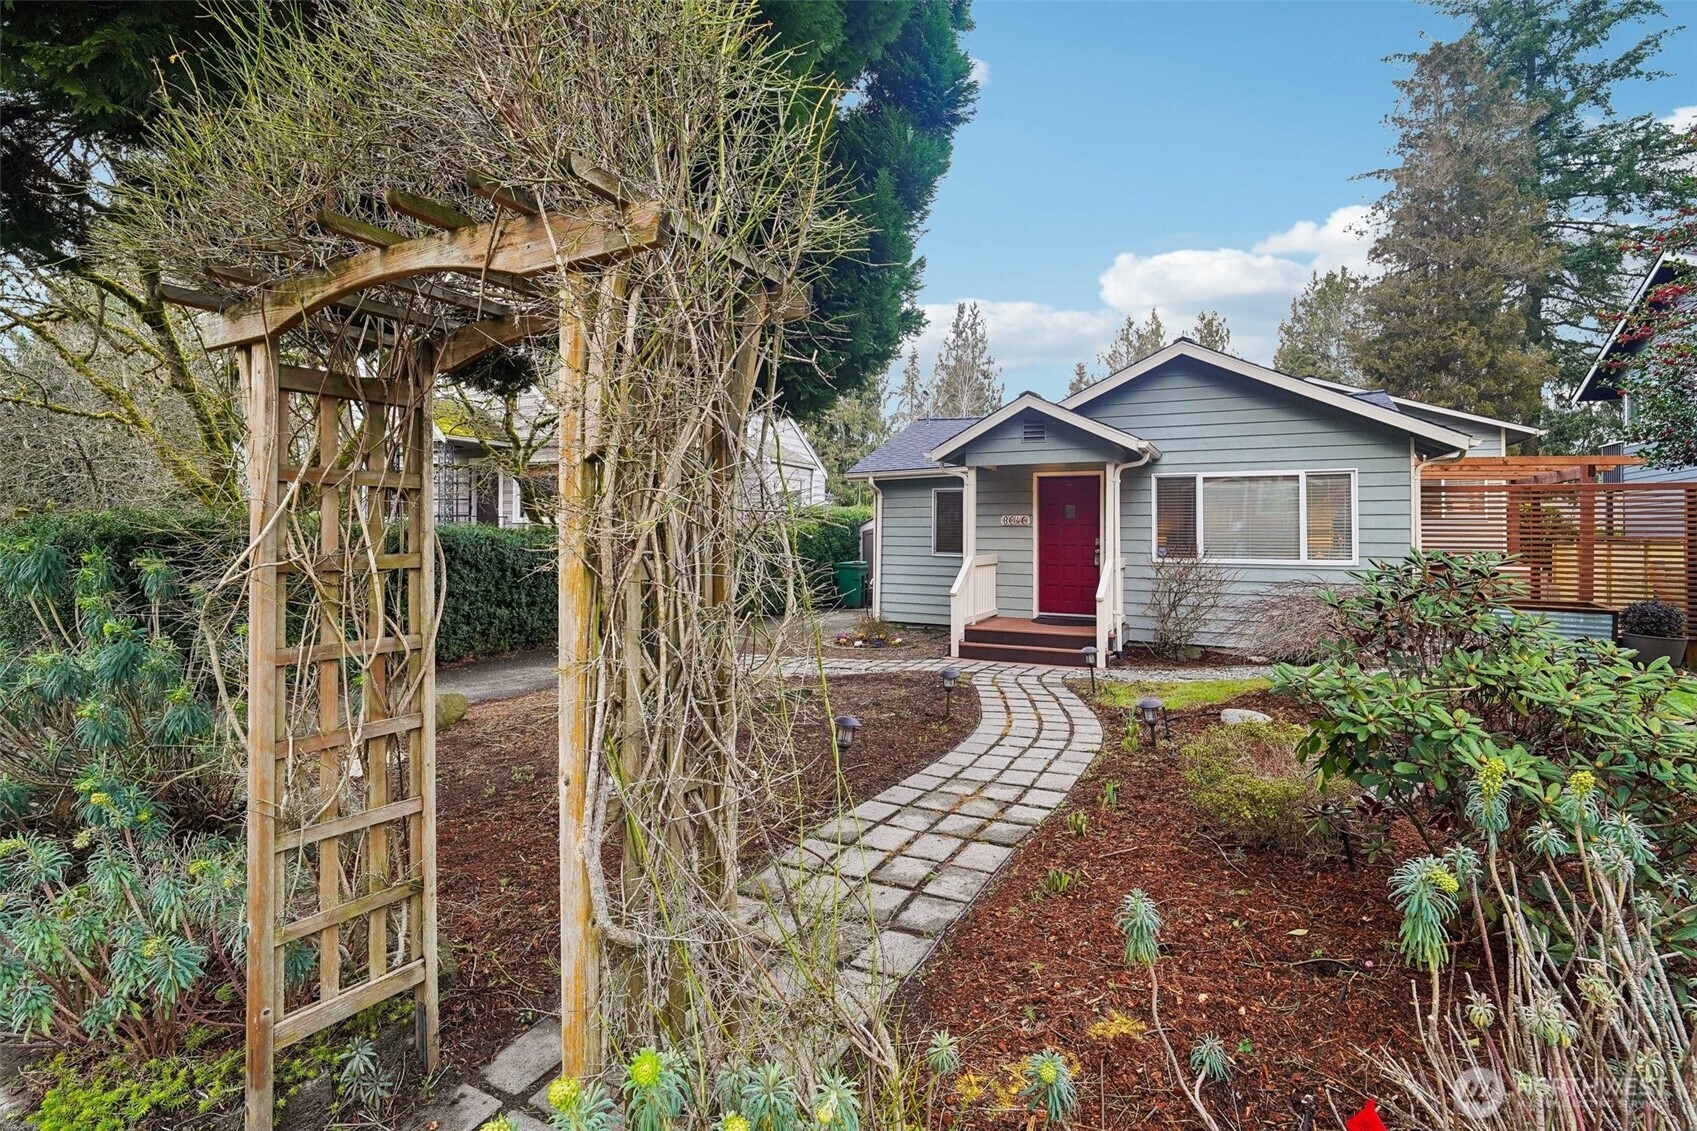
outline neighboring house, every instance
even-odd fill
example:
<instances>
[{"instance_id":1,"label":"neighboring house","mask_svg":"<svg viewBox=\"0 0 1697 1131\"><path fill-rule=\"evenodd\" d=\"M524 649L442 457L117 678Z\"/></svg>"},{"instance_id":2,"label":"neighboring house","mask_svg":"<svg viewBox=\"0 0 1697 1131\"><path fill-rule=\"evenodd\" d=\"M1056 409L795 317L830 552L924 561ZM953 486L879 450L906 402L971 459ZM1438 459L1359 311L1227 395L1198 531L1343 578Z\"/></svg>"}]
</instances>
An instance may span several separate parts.
<instances>
[{"instance_id":1,"label":"neighboring house","mask_svg":"<svg viewBox=\"0 0 1697 1131\"><path fill-rule=\"evenodd\" d=\"M828 501L826 467L798 423L788 416L774 415L769 417L758 417L749 426L749 442L760 446L761 454L759 481L773 495L793 506L821 505Z\"/></svg>"},{"instance_id":2,"label":"neighboring house","mask_svg":"<svg viewBox=\"0 0 1697 1131\"><path fill-rule=\"evenodd\" d=\"M893 621L949 625L959 655L1062 663L1095 645L1101 663L1119 642L1150 640L1149 600L1159 559L1207 557L1238 573L1229 598L1235 606L1282 581L1339 582L1371 559L1400 559L1419 541L1421 465L1468 455L1503 455L1505 447L1538 434L1524 426L1275 371L1182 339L1058 403L1027 393L982 419L922 419L851 467L848 476L874 488L874 606ZM1230 647L1236 642L1237 614L1228 606L1213 617L1199 644Z\"/></svg>"},{"instance_id":3,"label":"neighboring house","mask_svg":"<svg viewBox=\"0 0 1697 1131\"><path fill-rule=\"evenodd\" d=\"M1697 262L1686 256L1664 251L1643 279L1573 398L1575 404L1620 404L1623 421L1631 421L1633 417L1632 397L1621 390L1619 376L1622 363L1646 347L1648 339L1623 341L1622 337L1649 294L1681 277L1697 272ZM1654 468L1640 466L1620 468L1607 474L1607 478L1621 482L1697 482L1697 467L1675 468ZM1604 446L1605 454L1636 455L1643 445L1618 442ZM1688 296L1684 302L1697 304L1697 296Z\"/></svg>"},{"instance_id":4,"label":"neighboring house","mask_svg":"<svg viewBox=\"0 0 1697 1131\"><path fill-rule=\"evenodd\" d=\"M510 526L527 524L518 480L488 457L502 442L482 440L452 412L439 406L436 422L436 521ZM751 494L764 490L789 506L817 505L828 501L825 466L795 421L785 415L751 422L748 433L750 448L762 451L758 465L744 476ZM558 448L551 444L538 451L529 464L530 474L550 485L556 473ZM520 410L549 411L545 398L534 394Z\"/></svg>"}]
</instances>

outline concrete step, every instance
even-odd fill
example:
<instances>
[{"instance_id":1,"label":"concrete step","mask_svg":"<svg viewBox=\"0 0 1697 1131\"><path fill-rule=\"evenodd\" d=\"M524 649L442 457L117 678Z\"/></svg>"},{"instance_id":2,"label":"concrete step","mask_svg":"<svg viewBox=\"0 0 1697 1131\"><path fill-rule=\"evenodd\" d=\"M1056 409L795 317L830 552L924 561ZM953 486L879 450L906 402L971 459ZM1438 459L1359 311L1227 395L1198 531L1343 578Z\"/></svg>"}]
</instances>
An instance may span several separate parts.
<instances>
[{"instance_id":1,"label":"concrete step","mask_svg":"<svg viewBox=\"0 0 1697 1131\"><path fill-rule=\"evenodd\" d=\"M1093 626L1072 627L1042 625L1017 627L1003 623L999 624L992 622L989 626L972 625L965 628L963 640L975 643L1054 649L1071 648L1075 650L1094 643L1095 631Z\"/></svg>"}]
</instances>

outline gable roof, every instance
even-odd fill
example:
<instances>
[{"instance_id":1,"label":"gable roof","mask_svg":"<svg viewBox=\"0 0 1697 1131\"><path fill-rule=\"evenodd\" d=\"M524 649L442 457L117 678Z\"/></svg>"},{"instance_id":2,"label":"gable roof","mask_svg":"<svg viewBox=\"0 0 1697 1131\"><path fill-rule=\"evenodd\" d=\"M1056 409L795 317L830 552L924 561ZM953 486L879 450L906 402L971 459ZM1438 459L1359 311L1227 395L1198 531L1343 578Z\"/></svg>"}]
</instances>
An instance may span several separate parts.
<instances>
[{"instance_id":1,"label":"gable roof","mask_svg":"<svg viewBox=\"0 0 1697 1131\"><path fill-rule=\"evenodd\" d=\"M846 472L846 476L855 478L906 471L917 472L938 472L937 461L928 458L925 453L977 421L977 417L961 418L922 418L909 425L856 463Z\"/></svg>"},{"instance_id":2,"label":"gable roof","mask_svg":"<svg viewBox=\"0 0 1697 1131\"><path fill-rule=\"evenodd\" d=\"M1027 391L999 409L949 438L943 443L924 453L929 460L940 461L1025 411L1034 411L1110 443L1144 455L1146 461L1159 456L1159 451L1148 441L1050 402L1034 393Z\"/></svg>"},{"instance_id":3,"label":"gable roof","mask_svg":"<svg viewBox=\"0 0 1697 1131\"><path fill-rule=\"evenodd\" d=\"M1506 430L1525 438L1543 435L1545 430L1479 414L1467 412L1409 398L1390 395L1383 390L1365 390L1313 376L1307 376L1303 380L1348 394L1399 411L1406 408L1419 412L1426 412Z\"/></svg>"},{"instance_id":4,"label":"gable roof","mask_svg":"<svg viewBox=\"0 0 1697 1131\"><path fill-rule=\"evenodd\" d=\"M1390 408L1202 346L1186 338L1181 339L1067 398L1060 404L1064 409L1077 410L1103 395L1121 387L1178 358L1189 358L1295 395L1412 435L1443 448L1467 451L1473 439L1465 433L1424 421Z\"/></svg>"},{"instance_id":5,"label":"gable roof","mask_svg":"<svg viewBox=\"0 0 1697 1131\"><path fill-rule=\"evenodd\" d=\"M1697 262L1685 256L1664 250L1643 278L1620 318L1601 347L1594 363L1572 396L1571 403L1614 400L1621 394L1604 368L1617 350L1634 352L1643 346L1635 343L1622 346L1619 340L1634 312L1650 291L1671 281L1683 272L1697 268Z\"/></svg>"}]
</instances>

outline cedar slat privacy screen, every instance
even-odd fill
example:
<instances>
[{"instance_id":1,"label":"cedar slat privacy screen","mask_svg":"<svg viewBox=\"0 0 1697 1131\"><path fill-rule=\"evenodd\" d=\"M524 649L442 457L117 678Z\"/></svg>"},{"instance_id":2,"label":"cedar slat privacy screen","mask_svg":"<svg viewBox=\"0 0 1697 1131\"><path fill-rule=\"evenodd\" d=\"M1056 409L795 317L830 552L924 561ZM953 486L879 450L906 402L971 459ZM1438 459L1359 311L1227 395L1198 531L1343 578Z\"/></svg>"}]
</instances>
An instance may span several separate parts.
<instances>
[{"instance_id":1,"label":"cedar slat privacy screen","mask_svg":"<svg viewBox=\"0 0 1697 1131\"><path fill-rule=\"evenodd\" d=\"M963 552L963 492L960 488L934 491L933 536L933 552L941 554L959 554Z\"/></svg>"},{"instance_id":2,"label":"cedar slat privacy screen","mask_svg":"<svg viewBox=\"0 0 1697 1131\"><path fill-rule=\"evenodd\" d=\"M1344 471L1239 475L1163 476L1156 478L1156 556L1161 557L1195 557L1198 553L1214 559L1248 561L1354 561L1354 475Z\"/></svg>"},{"instance_id":3,"label":"cedar slat privacy screen","mask_svg":"<svg viewBox=\"0 0 1697 1131\"><path fill-rule=\"evenodd\" d=\"M1697 606L1697 489L1690 484L1492 484L1428 482L1422 484L1421 541L1423 548L1459 553L1482 551L1513 555L1503 570L1522 579L1532 603L1589 605L1617 608L1634 601L1655 598L1677 604L1690 615Z\"/></svg>"}]
</instances>

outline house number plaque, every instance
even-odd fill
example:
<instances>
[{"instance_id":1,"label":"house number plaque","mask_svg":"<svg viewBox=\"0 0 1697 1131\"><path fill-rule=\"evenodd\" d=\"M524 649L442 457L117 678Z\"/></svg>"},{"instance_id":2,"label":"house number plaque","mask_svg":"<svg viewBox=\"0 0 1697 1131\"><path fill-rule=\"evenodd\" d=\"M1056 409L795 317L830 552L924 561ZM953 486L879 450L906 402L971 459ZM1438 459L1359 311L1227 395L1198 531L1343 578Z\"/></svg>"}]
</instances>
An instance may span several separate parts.
<instances>
[{"instance_id":1,"label":"house number plaque","mask_svg":"<svg viewBox=\"0 0 1697 1131\"><path fill-rule=\"evenodd\" d=\"M1031 523L1031 516L1027 514L1005 514L1000 517L1000 525L1004 527L1029 527Z\"/></svg>"}]
</instances>

